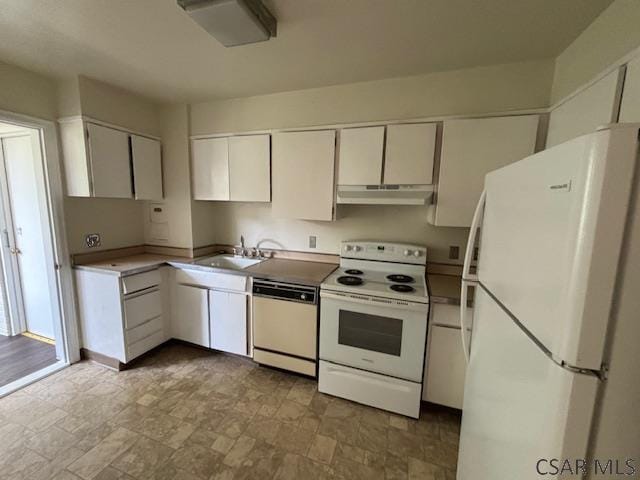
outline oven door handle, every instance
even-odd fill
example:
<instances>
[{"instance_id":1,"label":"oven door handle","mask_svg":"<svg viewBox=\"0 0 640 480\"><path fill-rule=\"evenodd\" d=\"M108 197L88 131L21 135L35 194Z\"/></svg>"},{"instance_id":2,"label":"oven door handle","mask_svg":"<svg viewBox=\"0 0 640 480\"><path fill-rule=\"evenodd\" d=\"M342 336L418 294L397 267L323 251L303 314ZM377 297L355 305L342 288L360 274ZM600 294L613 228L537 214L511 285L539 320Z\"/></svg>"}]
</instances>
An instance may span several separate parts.
<instances>
[{"instance_id":1,"label":"oven door handle","mask_svg":"<svg viewBox=\"0 0 640 480\"><path fill-rule=\"evenodd\" d=\"M415 311L421 311L428 307L428 303L405 302L407 301L389 299L371 296L347 293L333 292L323 291L320 294L321 298L364 305L385 307Z\"/></svg>"}]
</instances>

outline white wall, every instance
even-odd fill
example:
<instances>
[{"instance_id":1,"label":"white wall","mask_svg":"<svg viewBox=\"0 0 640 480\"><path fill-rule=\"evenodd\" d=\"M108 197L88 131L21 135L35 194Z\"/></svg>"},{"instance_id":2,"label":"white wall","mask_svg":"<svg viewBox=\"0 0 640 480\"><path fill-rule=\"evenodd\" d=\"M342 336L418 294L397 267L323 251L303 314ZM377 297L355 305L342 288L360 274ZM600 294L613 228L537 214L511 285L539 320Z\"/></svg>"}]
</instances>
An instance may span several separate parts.
<instances>
[{"instance_id":1,"label":"white wall","mask_svg":"<svg viewBox=\"0 0 640 480\"><path fill-rule=\"evenodd\" d=\"M191 108L192 135L250 130L306 126L367 121L402 119L440 115L465 114L544 107L548 105L549 95L553 73L553 60L539 61L482 67L423 75L351 84L194 104Z\"/></svg>"},{"instance_id":2,"label":"white wall","mask_svg":"<svg viewBox=\"0 0 640 480\"><path fill-rule=\"evenodd\" d=\"M552 60L477 68L410 77L369 82L198 104L191 106L192 134L201 134L367 121L405 119L440 115L469 114L545 107L548 103L552 74ZM402 241L428 245L430 249L429 257L432 261L455 262L448 259L448 246L453 245L464 248L469 229L433 227L426 222L427 206L351 206L341 205L337 207L338 220L334 222L293 221L272 218L270 204L246 204L215 202L194 202L193 216L194 228L194 247L215 243L237 244L241 234L251 246L264 239L273 239L263 246L295 250L338 253L340 240L363 238ZM317 235L317 249L308 249L308 235Z\"/></svg>"},{"instance_id":3,"label":"white wall","mask_svg":"<svg viewBox=\"0 0 640 480\"><path fill-rule=\"evenodd\" d=\"M57 115L56 96L56 83L51 79L6 63L0 62L0 110L4 110L45 119L55 119Z\"/></svg>"},{"instance_id":4,"label":"white wall","mask_svg":"<svg viewBox=\"0 0 640 480\"><path fill-rule=\"evenodd\" d=\"M555 103L571 93L598 75L606 68L636 48L640 45L640 0L616 0L558 56L555 62L555 69L551 97L551 103Z\"/></svg>"},{"instance_id":5,"label":"white wall","mask_svg":"<svg viewBox=\"0 0 640 480\"><path fill-rule=\"evenodd\" d=\"M254 246L262 240L261 247L301 251L311 251L325 253L339 253L340 241L351 239L368 239L406 242L427 245L430 249L428 254L430 261L448 262L448 245L464 246L468 233L467 228L453 228L433 227L426 222L426 207L414 206L372 206L338 205L337 210L338 219L334 222L302 221L277 219L272 217L269 204L231 203L213 202L209 212L211 224L216 225L215 237L217 242L236 245L240 243L240 235L244 235L247 246ZM317 235L317 249L308 249L308 235Z\"/></svg>"},{"instance_id":6,"label":"white wall","mask_svg":"<svg viewBox=\"0 0 640 480\"><path fill-rule=\"evenodd\" d=\"M144 217L145 221L145 243L155 245L161 245L185 248L189 248L193 246L190 179L189 160L189 114L187 105L172 105L162 107L159 113L162 141L163 182L165 199L160 202L146 202ZM165 228L168 234L167 240L158 239L153 233L149 209L155 204L160 204L166 213L168 221Z\"/></svg>"}]
</instances>

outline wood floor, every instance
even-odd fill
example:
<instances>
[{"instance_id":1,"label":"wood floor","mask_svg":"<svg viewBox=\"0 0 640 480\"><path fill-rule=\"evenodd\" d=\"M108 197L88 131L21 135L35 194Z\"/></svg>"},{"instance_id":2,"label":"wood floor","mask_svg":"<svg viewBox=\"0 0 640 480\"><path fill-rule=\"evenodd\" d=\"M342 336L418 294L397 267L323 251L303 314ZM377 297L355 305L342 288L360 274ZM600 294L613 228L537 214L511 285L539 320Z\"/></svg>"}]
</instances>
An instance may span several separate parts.
<instances>
[{"instance_id":1,"label":"wood floor","mask_svg":"<svg viewBox=\"0 0 640 480\"><path fill-rule=\"evenodd\" d=\"M8 337L0 335L0 387L12 382L22 377L39 370L56 362L55 346L20 335L12 337Z\"/></svg>"}]
</instances>

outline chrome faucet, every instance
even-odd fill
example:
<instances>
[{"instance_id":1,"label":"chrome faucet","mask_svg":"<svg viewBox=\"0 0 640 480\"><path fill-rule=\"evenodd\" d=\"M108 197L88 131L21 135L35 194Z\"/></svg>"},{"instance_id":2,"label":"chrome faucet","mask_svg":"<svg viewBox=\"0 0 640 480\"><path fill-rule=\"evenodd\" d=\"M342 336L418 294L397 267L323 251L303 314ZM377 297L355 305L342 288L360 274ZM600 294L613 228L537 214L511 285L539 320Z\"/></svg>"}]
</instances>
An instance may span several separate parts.
<instances>
[{"instance_id":1,"label":"chrome faucet","mask_svg":"<svg viewBox=\"0 0 640 480\"><path fill-rule=\"evenodd\" d=\"M233 254L237 256L240 256L244 257L246 256L246 252L244 236L242 235L241 234L240 241L240 245L233 248Z\"/></svg>"}]
</instances>

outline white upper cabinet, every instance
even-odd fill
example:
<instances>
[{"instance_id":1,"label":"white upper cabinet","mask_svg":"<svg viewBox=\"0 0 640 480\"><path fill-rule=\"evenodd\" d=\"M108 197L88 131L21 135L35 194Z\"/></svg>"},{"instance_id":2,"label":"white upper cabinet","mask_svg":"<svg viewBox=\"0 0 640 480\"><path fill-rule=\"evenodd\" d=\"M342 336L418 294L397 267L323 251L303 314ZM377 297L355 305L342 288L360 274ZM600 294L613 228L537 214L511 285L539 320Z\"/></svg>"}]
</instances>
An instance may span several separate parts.
<instances>
[{"instance_id":1,"label":"white upper cabinet","mask_svg":"<svg viewBox=\"0 0 640 480\"><path fill-rule=\"evenodd\" d=\"M640 122L640 56L628 64L625 77L623 93L620 111L619 122Z\"/></svg>"},{"instance_id":2,"label":"white upper cabinet","mask_svg":"<svg viewBox=\"0 0 640 480\"><path fill-rule=\"evenodd\" d=\"M415 124L387 125L385 160L383 179L384 184L415 185L431 184L433 180L433 173L437 124L429 123L417 123Z\"/></svg>"},{"instance_id":3,"label":"white upper cabinet","mask_svg":"<svg viewBox=\"0 0 640 480\"><path fill-rule=\"evenodd\" d=\"M134 188L136 199L162 199L162 189L161 144L159 140L134 134L122 128L114 128L80 117L61 119L59 124L67 195L77 197L134 198Z\"/></svg>"},{"instance_id":4,"label":"white upper cabinet","mask_svg":"<svg viewBox=\"0 0 640 480\"><path fill-rule=\"evenodd\" d=\"M266 134L198 139L192 141L192 174L193 198L197 200L237 201L248 202L269 202L271 198L270 173L270 135Z\"/></svg>"},{"instance_id":5,"label":"white upper cabinet","mask_svg":"<svg viewBox=\"0 0 640 480\"><path fill-rule=\"evenodd\" d=\"M579 136L595 131L598 126L617 121L620 103L622 74L620 69L616 69L595 83L560 105L552 111L550 115L546 147L548 148Z\"/></svg>"},{"instance_id":6,"label":"white upper cabinet","mask_svg":"<svg viewBox=\"0 0 640 480\"><path fill-rule=\"evenodd\" d=\"M267 133L263 135L252 135L234 136L229 138L229 180L230 200L246 202L270 202L271 198L270 171L270 137Z\"/></svg>"},{"instance_id":7,"label":"white upper cabinet","mask_svg":"<svg viewBox=\"0 0 640 480\"><path fill-rule=\"evenodd\" d=\"M136 135L131 135L131 149L134 183L134 194L136 199L141 200L159 200L163 198L162 161L161 154L161 143L157 140Z\"/></svg>"},{"instance_id":8,"label":"white upper cabinet","mask_svg":"<svg viewBox=\"0 0 640 480\"><path fill-rule=\"evenodd\" d=\"M228 138L224 137L222 138L215 138L199 139L193 140L192 147L192 176L193 198L196 200L229 200L229 157Z\"/></svg>"},{"instance_id":9,"label":"white upper cabinet","mask_svg":"<svg viewBox=\"0 0 640 480\"><path fill-rule=\"evenodd\" d=\"M132 179L129 152L129 135L125 132L91 123L87 123L89 157L93 190L93 196L97 197L118 198L133 198Z\"/></svg>"},{"instance_id":10,"label":"white upper cabinet","mask_svg":"<svg viewBox=\"0 0 640 480\"><path fill-rule=\"evenodd\" d=\"M524 115L475 119L462 119L445 121L443 127L443 136L436 202L431 208L429 221L437 226L470 227L474 210L483 188L485 175L489 172L526 157L535 152L539 115Z\"/></svg>"},{"instance_id":11,"label":"white upper cabinet","mask_svg":"<svg viewBox=\"0 0 640 480\"><path fill-rule=\"evenodd\" d=\"M318 130L316 131L290 132L275 133L272 138L272 165L273 171L272 187L273 216L281 218L333 221L334 202L335 130Z\"/></svg>"},{"instance_id":12,"label":"white upper cabinet","mask_svg":"<svg viewBox=\"0 0 640 480\"><path fill-rule=\"evenodd\" d=\"M382 183L382 173L385 127L381 126L371 127L341 129L340 134L338 168L338 185L378 185Z\"/></svg>"}]
</instances>

